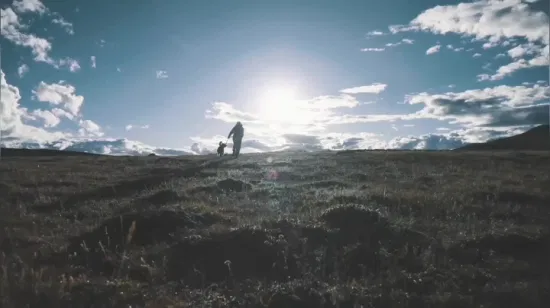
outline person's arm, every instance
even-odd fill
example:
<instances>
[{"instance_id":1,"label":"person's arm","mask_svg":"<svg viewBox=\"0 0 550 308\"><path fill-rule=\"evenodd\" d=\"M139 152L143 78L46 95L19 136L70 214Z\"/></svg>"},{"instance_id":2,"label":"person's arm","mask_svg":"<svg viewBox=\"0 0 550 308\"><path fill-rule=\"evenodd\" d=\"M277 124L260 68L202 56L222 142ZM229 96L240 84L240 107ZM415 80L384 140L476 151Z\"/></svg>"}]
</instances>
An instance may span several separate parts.
<instances>
[{"instance_id":1,"label":"person's arm","mask_svg":"<svg viewBox=\"0 0 550 308\"><path fill-rule=\"evenodd\" d=\"M230 132L229 131L228 140L231 136L232 135L233 135L235 128L232 128Z\"/></svg>"}]
</instances>

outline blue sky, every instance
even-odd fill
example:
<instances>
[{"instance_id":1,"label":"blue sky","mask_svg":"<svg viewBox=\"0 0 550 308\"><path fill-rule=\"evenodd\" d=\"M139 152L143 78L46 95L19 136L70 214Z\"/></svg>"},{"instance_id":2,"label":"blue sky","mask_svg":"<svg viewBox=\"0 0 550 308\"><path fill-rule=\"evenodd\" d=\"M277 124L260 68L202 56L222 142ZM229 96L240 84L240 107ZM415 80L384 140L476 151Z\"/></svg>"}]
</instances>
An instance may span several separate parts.
<instances>
[{"instance_id":1,"label":"blue sky","mask_svg":"<svg viewBox=\"0 0 550 308\"><path fill-rule=\"evenodd\" d=\"M448 1L146 1L125 2L105 1L76 1L2 0L2 97L2 133L5 145L88 149L108 153L128 153L154 151L161 153L206 153L223 140L236 121L241 120L245 127L244 152L291 149L416 148L444 149L521 132L535 125L548 123L550 90L548 86L548 1L522 0Z\"/></svg>"}]
</instances>

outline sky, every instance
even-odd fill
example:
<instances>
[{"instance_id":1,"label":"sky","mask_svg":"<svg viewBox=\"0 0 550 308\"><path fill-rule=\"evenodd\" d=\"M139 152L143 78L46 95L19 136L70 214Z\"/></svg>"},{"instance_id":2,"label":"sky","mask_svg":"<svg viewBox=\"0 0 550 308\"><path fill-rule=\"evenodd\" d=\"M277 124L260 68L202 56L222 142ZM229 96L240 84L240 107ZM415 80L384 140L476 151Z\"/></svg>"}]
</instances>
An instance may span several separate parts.
<instances>
[{"instance_id":1,"label":"sky","mask_svg":"<svg viewBox=\"0 0 550 308\"><path fill-rule=\"evenodd\" d=\"M236 121L241 121L245 129L242 153L285 150L356 149L452 149L467 144L520 133L534 126L549 123L549 0L419 1L398 0L370 1L330 1L326 0L276 1L237 0L233 1L106 1L1 0L1 91L0 120L3 146L12 147L73 149L108 154L204 154L215 150L219 141L224 141Z\"/></svg>"}]
</instances>

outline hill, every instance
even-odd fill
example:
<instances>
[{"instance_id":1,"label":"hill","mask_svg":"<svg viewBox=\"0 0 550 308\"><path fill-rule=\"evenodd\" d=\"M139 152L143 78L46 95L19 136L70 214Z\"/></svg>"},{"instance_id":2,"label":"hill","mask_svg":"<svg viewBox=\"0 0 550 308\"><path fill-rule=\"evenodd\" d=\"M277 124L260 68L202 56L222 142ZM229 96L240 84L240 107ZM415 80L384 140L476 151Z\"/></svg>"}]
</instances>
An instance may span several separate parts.
<instances>
[{"instance_id":1,"label":"hill","mask_svg":"<svg viewBox=\"0 0 550 308\"><path fill-rule=\"evenodd\" d=\"M85 152L61 150L49 149L31 149L9 148L1 148L1 157L17 157L40 156L44 157L57 156L99 156L99 154L87 153Z\"/></svg>"},{"instance_id":2,"label":"hill","mask_svg":"<svg viewBox=\"0 0 550 308\"><path fill-rule=\"evenodd\" d=\"M469 144L456 150L499 150L522 151L550 151L550 125L542 125L524 132L524 133L509 137L492 140L484 143L475 143Z\"/></svg>"},{"instance_id":3,"label":"hill","mask_svg":"<svg viewBox=\"0 0 550 308\"><path fill-rule=\"evenodd\" d=\"M550 299L547 289L550 278L550 191L550 162L544 153L508 153L369 151L338 155L334 152L246 154L237 159L201 156L163 157L102 156L44 157L25 156L0 161L0 307L246 307L269 308L300 307L543 307Z\"/></svg>"}]
</instances>

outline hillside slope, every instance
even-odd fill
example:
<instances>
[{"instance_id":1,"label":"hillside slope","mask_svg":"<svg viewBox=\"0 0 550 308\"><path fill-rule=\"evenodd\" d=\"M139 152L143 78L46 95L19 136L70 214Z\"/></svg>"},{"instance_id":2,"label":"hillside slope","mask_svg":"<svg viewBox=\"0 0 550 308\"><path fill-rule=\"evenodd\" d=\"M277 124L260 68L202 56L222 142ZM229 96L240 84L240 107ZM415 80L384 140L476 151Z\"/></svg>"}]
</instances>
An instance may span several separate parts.
<instances>
[{"instance_id":1,"label":"hillside slope","mask_svg":"<svg viewBox=\"0 0 550 308\"><path fill-rule=\"evenodd\" d=\"M13 148L1 148L1 157L46 157L57 156L55 157L64 156L99 156L99 154L88 153L84 152L64 150L46 149L35 149Z\"/></svg>"},{"instance_id":2,"label":"hillside slope","mask_svg":"<svg viewBox=\"0 0 550 308\"><path fill-rule=\"evenodd\" d=\"M541 125L525 132L524 133L509 137L492 140L484 143L473 143L457 149L458 150L498 150L521 151L550 151L550 129L549 125Z\"/></svg>"},{"instance_id":3,"label":"hillside slope","mask_svg":"<svg viewBox=\"0 0 550 308\"><path fill-rule=\"evenodd\" d=\"M265 308L311 307L541 307L550 300L545 282L550 281L550 191L550 161L545 153L527 153L518 157L515 153L368 151L338 155L334 152L246 154L236 159L207 156L155 157L23 157L1 161L0 166L0 271L0 307L214 307L225 308L242 307Z\"/></svg>"}]
</instances>

